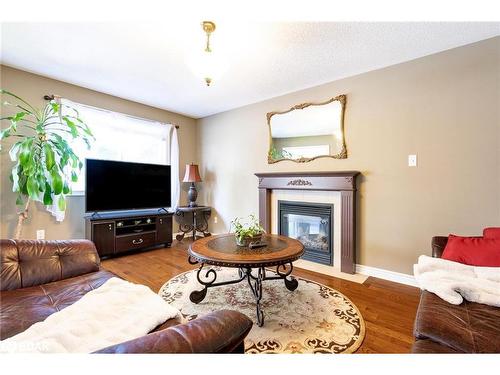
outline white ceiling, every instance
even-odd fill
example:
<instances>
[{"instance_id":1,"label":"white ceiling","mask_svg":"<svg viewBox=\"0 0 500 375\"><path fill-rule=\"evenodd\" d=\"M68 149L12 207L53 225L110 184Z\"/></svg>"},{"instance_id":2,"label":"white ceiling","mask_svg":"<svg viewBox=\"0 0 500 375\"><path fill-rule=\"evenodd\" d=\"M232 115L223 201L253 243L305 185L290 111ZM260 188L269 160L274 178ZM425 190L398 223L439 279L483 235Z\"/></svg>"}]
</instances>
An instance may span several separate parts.
<instances>
[{"instance_id":1,"label":"white ceiling","mask_svg":"<svg viewBox=\"0 0 500 375\"><path fill-rule=\"evenodd\" d=\"M226 71L208 87L192 70L193 55L203 49L204 39L200 24L183 22L157 24L133 23L2 23L2 52L0 61L4 64L123 98L199 118L345 77L406 61L441 51L492 37L500 34L500 23L252 23L227 23L216 20L217 28L212 39L212 46L226 64Z\"/></svg>"}]
</instances>

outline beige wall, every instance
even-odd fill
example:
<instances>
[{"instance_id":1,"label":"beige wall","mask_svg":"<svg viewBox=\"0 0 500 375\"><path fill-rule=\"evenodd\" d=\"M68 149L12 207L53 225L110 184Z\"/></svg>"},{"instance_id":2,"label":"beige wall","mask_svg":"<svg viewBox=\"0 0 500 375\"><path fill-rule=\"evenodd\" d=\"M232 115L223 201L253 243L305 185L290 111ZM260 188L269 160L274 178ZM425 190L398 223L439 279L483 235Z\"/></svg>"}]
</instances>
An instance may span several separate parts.
<instances>
[{"instance_id":1,"label":"beige wall","mask_svg":"<svg viewBox=\"0 0 500 375\"><path fill-rule=\"evenodd\" d=\"M499 115L500 97L500 37L492 39L272 99L198 120L198 153L202 163L201 174L204 179L201 200L215 208L219 219L218 224L212 223L212 232L227 232L231 218L258 212L257 172L288 171L328 171L359 170L364 175L359 179L358 230L358 263L404 273L412 273L412 265L420 254L430 254L430 240L433 235L456 233L465 235L481 233L482 227L500 224L500 123ZM345 125L349 158L344 160L320 159L304 165L286 161L267 165L268 133L265 113L287 109L296 103L322 101L340 94L347 94ZM418 168L409 168L406 162L409 154L418 154Z\"/></svg>"},{"instance_id":2,"label":"beige wall","mask_svg":"<svg viewBox=\"0 0 500 375\"><path fill-rule=\"evenodd\" d=\"M180 168L182 180L185 163L196 162L196 123L194 119L174 113L133 102L80 87L0 65L0 87L10 91L20 96L36 106L44 105L43 95L54 93L74 101L119 112L164 122L168 122L179 125ZM68 205L66 219L61 223L56 222L50 214L41 205L33 206L23 229L23 238L35 238L37 229L46 229L46 239L84 238L84 196L73 196L68 198ZM11 184L8 177L12 165L8 156L8 144L4 144L0 153L1 171L0 177L1 181L0 202L1 218L0 233L3 238L12 236L17 222L15 195L11 190ZM181 196L181 202L186 200L184 190Z\"/></svg>"}]
</instances>

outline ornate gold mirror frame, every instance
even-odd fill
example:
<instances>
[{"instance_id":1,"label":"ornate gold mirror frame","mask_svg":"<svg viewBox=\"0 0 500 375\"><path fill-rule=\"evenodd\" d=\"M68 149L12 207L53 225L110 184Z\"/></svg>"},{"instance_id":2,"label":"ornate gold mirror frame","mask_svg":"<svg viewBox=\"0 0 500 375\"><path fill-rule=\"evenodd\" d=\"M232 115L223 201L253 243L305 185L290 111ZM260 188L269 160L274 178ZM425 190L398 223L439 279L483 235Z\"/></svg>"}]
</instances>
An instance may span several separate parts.
<instances>
[{"instance_id":1,"label":"ornate gold mirror frame","mask_svg":"<svg viewBox=\"0 0 500 375\"><path fill-rule=\"evenodd\" d=\"M285 111L277 111L266 113L269 135L268 164L276 163L285 160L293 161L299 163L308 162L320 158L328 157L336 159L343 159L347 158L347 150L345 141L344 124L344 120L346 100L346 95L339 95L324 102L318 103L306 103L298 104ZM320 106L329 104L335 101L339 101L341 105L340 118L340 132L342 135L342 140L341 149L337 154L331 155L319 155L314 157L308 158L303 157L294 159L292 158L279 158L275 159L272 156L273 141L271 123L271 119L274 115L285 114L295 110L302 110L310 106Z\"/></svg>"}]
</instances>

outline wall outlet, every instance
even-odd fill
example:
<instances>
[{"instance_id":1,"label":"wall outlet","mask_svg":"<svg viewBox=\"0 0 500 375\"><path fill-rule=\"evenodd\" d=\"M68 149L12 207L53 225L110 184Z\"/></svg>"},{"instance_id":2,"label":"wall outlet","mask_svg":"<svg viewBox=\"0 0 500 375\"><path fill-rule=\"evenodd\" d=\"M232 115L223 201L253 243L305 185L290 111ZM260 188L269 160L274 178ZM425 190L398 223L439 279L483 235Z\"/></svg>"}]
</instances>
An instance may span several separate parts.
<instances>
[{"instance_id":1,"label":"wall outlet","mask_svg":"<svg viewBox=\"0 0 500 375\"><path fill-rule=\"evenodd\" d=\"M41 240L45 239L45 230L41 229L42 230L37 230L36 233L36 238L37 240Z\"/></svg>"},{"instance_id":2,"label":"wall outlet","mask_svg":"<svg viewBox=\"0 0 500 375\"><path fill-rule=\"evenodd\" d=\"M417 155L408 155L408 166L411 167L416 167L417 165Z\"/></svg>"},{"instance_id":3,"label":"wall outlet","mask_svg":"<svg viewBox=\"0 0 500 375\"><path fill-rule=\"evenodd\" d=\"M214 223L217 224L218 222L218 217L216 216L214 216Z\"/></svg>"}]
</instances>

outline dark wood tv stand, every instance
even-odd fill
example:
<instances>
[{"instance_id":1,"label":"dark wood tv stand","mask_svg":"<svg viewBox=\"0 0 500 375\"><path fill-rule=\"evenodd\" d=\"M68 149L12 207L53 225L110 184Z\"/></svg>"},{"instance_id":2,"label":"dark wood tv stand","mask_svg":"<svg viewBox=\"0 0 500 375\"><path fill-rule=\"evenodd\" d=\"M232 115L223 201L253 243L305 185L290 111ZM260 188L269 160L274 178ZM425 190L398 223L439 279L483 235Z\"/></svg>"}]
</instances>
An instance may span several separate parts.
<instances>
[{"instance_id":1,"label":"dark wood tv stand","mask_svg":"<svg viewBox=\"0 0 500 375\"><path fill-rule=\"evenodd\" d=\"M131 250L142 249L160 245L170 246L172 242L172 221L173 213L164 211L160 212L141 211L143 212L134 212L92 215L85 217L86 223L85 230L86 234L86 238L94 242L100 257L108 257L124 253Z\"/></svg>"}]
</instances>

